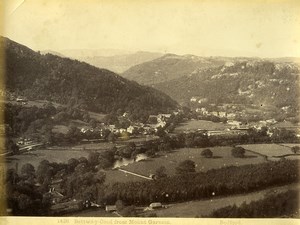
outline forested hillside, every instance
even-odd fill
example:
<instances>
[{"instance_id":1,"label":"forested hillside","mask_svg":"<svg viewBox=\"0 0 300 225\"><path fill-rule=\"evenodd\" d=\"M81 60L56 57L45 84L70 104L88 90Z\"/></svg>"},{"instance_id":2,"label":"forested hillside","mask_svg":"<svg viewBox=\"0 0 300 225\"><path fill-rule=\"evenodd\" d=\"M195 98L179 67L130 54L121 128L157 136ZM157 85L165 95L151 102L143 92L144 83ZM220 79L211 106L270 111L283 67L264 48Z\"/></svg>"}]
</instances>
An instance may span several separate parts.
<instances>
[{"instance_id":1,"label":"forested hillside","mask_svg":"<svg viewBox=\"0 0 300 225\"><path fill-rule=\"evenodd\" d=\"M4 47L6 56L6 77L5 81L7 90L28 98L32 100L37 99L42 99L65 104L71 103L80 108L92 111L105 113L120 112L128 112L135 115L136 118L143 116L160 112L166 112L176 107L177 103L169 97L161 92L148 87L142 86L133 81L129 81L110 71L103 69L99 69L88 64L66 58L64 58L50 54L43 55L8 39L1 37L1 45Z\"/></svg>"}]
</instances>

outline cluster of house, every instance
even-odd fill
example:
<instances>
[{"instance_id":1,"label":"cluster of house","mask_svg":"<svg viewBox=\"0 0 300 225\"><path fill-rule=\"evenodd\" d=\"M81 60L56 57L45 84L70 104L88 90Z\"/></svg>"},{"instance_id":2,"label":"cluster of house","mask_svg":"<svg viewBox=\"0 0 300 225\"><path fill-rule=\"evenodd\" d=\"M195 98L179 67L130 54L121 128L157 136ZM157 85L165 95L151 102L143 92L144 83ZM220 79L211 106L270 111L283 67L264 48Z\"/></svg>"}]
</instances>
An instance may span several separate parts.
<instances>
[{"instance_id":1,"label":"cluster of house","mask_svg":"<svg viewBox=\"0 0 300 225\"><path fill-rule=\"evenodd\" d=\"M17 142L17 145L20 146L33 144L33 140L29 138L20 137Z\"/></svg>"},{"instance_id":2,"label":"cluster of house","mask_svg":"<svg viewBox=\"0 0 300 225\"><path fill-rule=\"evenodd\" d=\"M257 129L255 130L260 130L264 127L268 128L267 129L266 131L268 136L272 136L275 128L271 126L275 124L278 122L274 119L269 119L267 120L262 120L257 122L245 123L235 120L228 120L226 124L231 125L227 127L227 128L215 130L204 130L200 128L197 129L198 132L202 132L205 131L205 133L209 136L231 136L238 135L247 134L249 129L252 128Z\"/></svg>"},{"instance_id":3,"label":"cluster of house","mask_svg":"<svg viewBox=\"0 0 300 225\"><path fill-rule=\"evenodd\" d=\"M201 114L205 116L214 116L222 118L232 119L236 118L236 113L228 113L225 111L209 111L204 107L200 108L196 108L196 112Z\"/></svg>"},{"instance_id":4,"label":"cluster of house","mask_svg":"<svg viewBox=\"0 0 300 225\"><path fill-rule=\"evenodd\" d=\"M274 119L269 119L267 120L262 120L257 122L243 123L239 121L233 120L229 120L228 119L227 124L231 125L231 129L248 130L246 129L253 128L257 130L261 130L264 127L269 127L277 123L278 122Z\"/></svg>"},{"instance_id":5,"label":"cluster of house","mask_svg":"<svg viewBox=\"0 0 300 225\"><path fill-rule=\"evenodd\" d=\"M146 135L155 133L160 127L162 128L166 126L167 122L167 121L171 116L171 114L160 114L156 115L150 115L148 121L150 122L146 124L144 123L133 123L126 128L117 128L117 126L112 124L113 125L106 125L103 123L100 128L95 129L87 126L88 127L84 127L79 130L83 133L99 131L101 136L104 136L105 131L108 130L113 133L116 134L120 134L127 133L131 135L134 134L141 134Z\"/></svg>"}]
</instances>

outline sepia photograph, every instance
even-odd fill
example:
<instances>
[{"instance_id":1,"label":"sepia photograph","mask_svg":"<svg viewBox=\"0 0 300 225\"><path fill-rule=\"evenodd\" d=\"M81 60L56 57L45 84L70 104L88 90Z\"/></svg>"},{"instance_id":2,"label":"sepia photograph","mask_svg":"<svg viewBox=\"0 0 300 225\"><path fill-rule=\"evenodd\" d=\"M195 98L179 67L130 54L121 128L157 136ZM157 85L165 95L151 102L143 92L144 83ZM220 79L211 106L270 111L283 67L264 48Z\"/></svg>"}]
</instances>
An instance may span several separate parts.
<instances>
[{"instance_id":1,"label":"sepia photograph","mask_svg":"<svg viewBox=\"0 0 300 225\"><path fill-rule=\"evenodd\" d=\"M178 224L176 218L196 223L214 218L221 225L247 224L246 219L283 219L282 225L300 218L299 192L300 146L299 90L300 62L300 2L296 0L235 1L231 0L151 0L4 0L1 5L0 51L0 222L15 219L21 225L31 218L55 219L52 224Z\"/></svg>"}]
</instances>

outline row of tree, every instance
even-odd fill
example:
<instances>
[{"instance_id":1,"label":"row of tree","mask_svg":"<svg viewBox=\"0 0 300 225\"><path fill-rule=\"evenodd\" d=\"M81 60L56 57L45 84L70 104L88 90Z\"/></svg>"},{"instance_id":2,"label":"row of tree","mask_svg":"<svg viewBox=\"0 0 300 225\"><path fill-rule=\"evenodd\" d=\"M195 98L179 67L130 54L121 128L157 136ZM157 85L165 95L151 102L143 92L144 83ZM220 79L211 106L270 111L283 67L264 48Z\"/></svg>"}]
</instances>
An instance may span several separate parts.
<instances>
[{"instance_id":1,"label":"row of tree","mask_svg":"<svg viewBox=\"0 0 300 225\"><path fill-rule=\"evenodd\" d=\"M178 170L180 174L172 177L167 177L153 181L121 183L115 183L105 191L105 201L113 204L116 200L120 199L129 204L146 205L152 202L176 202L193 200L206 198L214 196L221 196L241 193L245 193L266 188L275 185L281 185L299 181L299 161L282 160L277 162L270 162L254 165L247 165L238 167L232 166L219 169L210 170L204 173L196 173L188 169L193 167L191 162L185 162L186 165L179 165Z\"/></svg>"}]
</instances>

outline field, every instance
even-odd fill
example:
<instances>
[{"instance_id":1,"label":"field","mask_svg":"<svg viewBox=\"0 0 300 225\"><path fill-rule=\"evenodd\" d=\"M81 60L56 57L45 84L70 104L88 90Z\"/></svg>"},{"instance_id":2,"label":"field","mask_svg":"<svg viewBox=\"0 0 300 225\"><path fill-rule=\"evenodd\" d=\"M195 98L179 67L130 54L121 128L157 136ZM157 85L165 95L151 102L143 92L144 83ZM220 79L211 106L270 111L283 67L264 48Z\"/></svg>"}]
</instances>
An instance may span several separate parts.
<instances>
[{"instance_id":1,"label":"field","mask_svg":"<svg viewBox=\"0 0 300 225\"><path fill-rule=\"evenodd\" d=\"M195 162L197 172L203 172L212 169L216 169L227 166L234 165L238 166L248 164L254 164L261 163L265 161L263 157L247 151L245 158L236 158L232 157L231 152L232 147L213 147L215 148L210 148L213 153L214 157L212 158L205 158L201 156L201 152L204 148L189 148L179 149L170 153L168 153L156 158L149 158L141 161L135 162L126 166L122 166L121 168L131 172L134 172L146 176L148 176L155 173L156 169L162 166L166 167L166 173L169 175L174 175L176 171L175 170L179 163L184 160L189 159ZM125 173L118 171L107 171L107 176L109 176L107 183L116 181L125 182L130 181L133 179L143 180L143 178L136 177L133 175L129 175L125 176Z\"/></svg>"},{"instance_id":2,"label":"field","mask_svg":"<svg viewBox=\"0 0 300 225\"><path fill-rule=\"evenodd\" d=\"M106 115L107 114L104 114L92 112L89 111L90 118L94 119L99 122L103 122L104 118Z\"/></svg>"},{"instance_id":3,"label":"field","mask_svg":"<svg viewBox=\"0 0 300 225\"><path fill-rule=\"evenodd\" d=\"M67 126L63 125L55 125L52 130L52 132L56 133L67 134L69 130L69 128Z\"/></svg>"},{"instance_id":4,"label":"field","mask_svg":"<svg viewBox=\"0 0 300 225\"><path fill-rule=\"evenodd\" d=\"M252 144L248 145L239 145L241 146L247 150L249 150L269 157L280 156L286 155L293 154L290 148L291 147L283 146L285 145L271 144Z\"/></svg>"},{"instance_id":5,"label":"field","mask_svg":"<svg viewBox=\"0 0 300 225\"><path fill-rule=\"evenodd\" d=\"M142 142L151 141L159 139L159 137L154 135L147 135L145 136L138 137L132 138L128 139L130 140L121 141L120 143L127 143L132 142L137 143Z\"/></svg>"},{"instance_id":6,"label":"field","mask_svg":"<svg viewBox=\"0 0 300 225\"><path fill-rule=\"evenodd\" d=\"M296 128L294 129L299 128L300 128L300 125L298 124L294 124L288 121L283 121L285 122L280 122L273 125L274 127L283 128L287 128L285 129L291 128Z\"/></svg>"},{"instance_id":7,"label":"field","mask_svg":"<svg viewBox=\"0 0 300 225\"><path fill-rule=\"evenodd\" d=\"M17 162L20 169L24 164L28 163L32 164L37 170L37 167L41 161L46 159L50 162L67 163L67 162L70 158L74 158L87 157L89 152L87 151L65 150L37 150L19 155L16 155L9 157L6 158L6 165L8 169L11 168L15 168Z\"/></svg>"},{"instance_id":8,"label":"field","mask_svg":"<svg viewBox=\"0 0 300 225\"><path fill-rule=\"evenodd\" d=\"M113 148L115 145L115 144L107 142L102 142L100 143L93 143L79 144L71 147L72 150L85 150L83 149L88 150L105 150Z\"/></svg>"},{"instance_id":9,"label":"field","mask_svg":"<svg viewBox=\"0 0 300 225\"><path fill-rule=\"evenodd\" d=\"M87 156L91 150L95 150L99 151L108 149L112 148L115 144L105 142L103 143L96 143L82 144L70 147L54 147L47 149L36 150L21 154L22 155L16 155L6 158L6 164L8 168L14 168L16 163L18 162L19 168L26 163L30 163L36 168L42 160L46 159L50 162L66 163L71 158L89 157Z\"/></svg>"},{"instance_id":10,"label":"field","mask_svg":"<svg viewBox=\"0 0 300 225\"><path fill-rule=\"evenodd\" d=\"M222 123L217 123L209 121L203 120L190 120L190 121L183 123L179 126L175 128L175 132L179 132L196 130L200 129L203 130L224 130L231 127L230 125Z\"/></svg>"},{"instance_id":11,"label":"field","mask_svg":"<svg viewBox=\"0 0 300 225\"><path fill-rule=\"evenodd\" d=\"M105 183L108 184L112 184L118 182L130 182L141 181L145 181L145 179L129 174L127 174L123 172L116 170L107 170L109 171L105 171L106 175Z\"/></svg>"}]
</instances>

